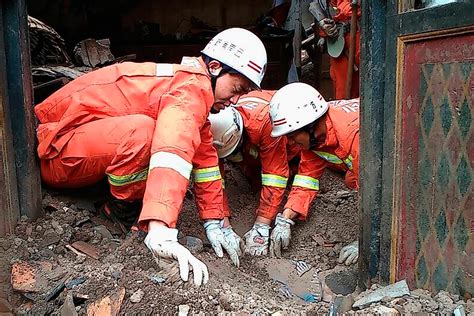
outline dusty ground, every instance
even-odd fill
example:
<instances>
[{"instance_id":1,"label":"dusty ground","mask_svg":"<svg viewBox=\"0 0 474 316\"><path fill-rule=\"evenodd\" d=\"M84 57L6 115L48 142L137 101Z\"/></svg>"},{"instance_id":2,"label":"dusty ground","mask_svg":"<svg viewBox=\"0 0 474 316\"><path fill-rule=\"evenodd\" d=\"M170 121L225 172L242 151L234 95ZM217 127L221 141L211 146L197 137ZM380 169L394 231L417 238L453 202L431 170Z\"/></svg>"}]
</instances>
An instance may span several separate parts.
<instances>
[{"instance_id":1,"label":"dusty ground","mask_svg":"<svg viewBox=\"0 0 474 316\"><path fill-rule=\"evenodd\" d=\"M110 315L108 308L120 310L120 314L177 314L180 304L192 314L216 314L229 312L258 315L275 313L312 315L328 313L331 297L321 293L322 286L317 280L325 280L324 276L333 271L345 274L345 281L332 287L335 293L346 294L354 290L357 275L354 267L347 268L336 263L337 255L343 245L355 239L358 233L357 194L346 191L341 176L328 170L321 181L321 193L311 209L311 215L307 222L297 224L293 231L291 249L284 253L284 259L242 257L240 269L232 266L228 258L218 259L208 244L191 195L186 198L178 227L184 235L201 238L204 243L203 250L197 253L197 257L206 263L210 272L210 282L205 286L198 288L180 282L162 283L169 275L154 262L143 242L143 234L132 231L124 237L119 228L95 215L92 202L101 198L101 190L62 193L50 191L45 192L44 206L47 213L45 218L30 223L25 217L19 224L15 234L0 240L0 250L2 254L1 273L9 278L13 266L21 266L26 262L28 269L34 269L35 281L23 285L23 291L13 291L9 283L3 296L10 304L15 314L41 315L46 314L70 315L75 310L81 315ZM233 209L233 222L236 230L241 236L251 227L258 198L238 170L231 168L226 177L230 203ZM458 305L459 298L446 295L439 299L432 299L430 292L422 291L411 297L398 299L373 306L372 313L413 311L450 312ZM66 246L78 241L85 241L98 249L98 259L75 253ZM288 259L302 260L311 265L312 269L299 278L293 265ZM320 295L314 303L305 302L301 297L305 293ZM286 283L293 293L290 298L282 294L282 282ZM67 282L83 277L84 283L71 287ZM68 284L65 289L61 287L56 296L49 295L57 285ZM464 306L466 311L474 312L472 300ZM68 297L73 298L71 307L62 307ZM6 303L0 299L0 312ZM20 275L28 275L23 268ZM444 306L439 300L447 301Z\"/></svg>"},{"instance_id":2,"label":"dusty ground","mask_svg":"<svg viewBox=\"0 0 474 316\"><path fill-rule=\"evenodd\" d=\"M91 192L81 191L74 194L46 191L44 199L46 217L33 222L23 218L13 235L0 241L0 248L4 253L4 269L10 270L11 265L19 260L40 265L38 269L46 280L32 287L34 291L27 294L10 290L7 297L18 313L42 314L53 313L61 307L68 292L72 293L79 313L85 313L87 306L98 299L118 292L121 287L125 287L125 295L121 307L122 313L175 313L179 305L188 305L192 312L214 313L222 310L268 313L284 310L291 312L326 310L328 303L307 303L296 296L285 298L280 291L281 285L269 276L279 266L292 268L287 259L302 260L314 267L323 270L333 268L336 264L335 259L342 245L355 239L357 235L357 195L351 192L340 198L341 190L346 190L341 177L329 171L322 181L321 194L312 208L312 213L307 223L300 223L295 227L290 251L284 253L285 259L276 259L243 257L239 269L232 266L228 258L218 259L208 244L202 225L199 221L192 196L186 198L178 227L183 234L201 238L204 242L204 249L196 255L207 264L211 275L209 284L199 289L182 284L163 285L156 282L163 273L151 257L143 242L143 234L135 232L123 236L118 228L95 216L92 202L100 198L100 191L90 194L87 201L83 195ZM254 219L254 211L258 201L258 194L253 191L237 169L233 169L226 175L230 204L233 210L233 226L241 236L251 227ZM85 241L95 246L99 252L99 259L78 255L65 246L78 241ZM63 291L47 303L44 298L55 284L85 276L85 283ZM130 295L141 289L145 293L138 303L130 302ZM82 303L76 296L87 295L88 299ZM311 278L314 269L306 274ZM327 246L321 245L325 239Z\"/></svg>"}]
</instances>

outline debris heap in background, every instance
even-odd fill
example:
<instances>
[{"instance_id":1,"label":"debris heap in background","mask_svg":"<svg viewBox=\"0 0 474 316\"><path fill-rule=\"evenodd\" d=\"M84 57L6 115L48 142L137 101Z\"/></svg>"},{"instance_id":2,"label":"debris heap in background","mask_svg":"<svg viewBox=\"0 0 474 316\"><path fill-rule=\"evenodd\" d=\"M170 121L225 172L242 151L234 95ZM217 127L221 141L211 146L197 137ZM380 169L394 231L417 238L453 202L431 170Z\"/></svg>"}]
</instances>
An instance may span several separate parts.
<instances>
[{"instance_id":1,"label":"debris heap in background","mask_svg":"<svg viewBox=\"0 0 474 316\"><path fill-rule=\"evenodd\" d=\"M30 43L31 61L33 66L39 66L49 64L71 65L71 59L67 52L64 39L52 28L34 17L28 16L28 23Z\"/></svg>"}]
</instances>

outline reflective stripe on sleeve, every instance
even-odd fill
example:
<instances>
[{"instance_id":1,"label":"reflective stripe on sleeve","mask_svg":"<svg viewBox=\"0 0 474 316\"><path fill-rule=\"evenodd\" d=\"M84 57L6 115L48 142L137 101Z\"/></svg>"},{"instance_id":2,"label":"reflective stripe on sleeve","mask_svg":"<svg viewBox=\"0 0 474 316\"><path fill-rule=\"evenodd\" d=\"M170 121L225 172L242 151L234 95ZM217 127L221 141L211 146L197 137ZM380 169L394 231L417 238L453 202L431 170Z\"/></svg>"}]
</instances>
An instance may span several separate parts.
<instances>
[{"instance_id":1,"label":"reflective stripe on sleeve","mask_svg":"<svg viewBox=\"0 0 474 316\"><path fill-rule=\"evenodd\" d=\"M218 166L214 167L213 167L198 169L194 169L193 172L194 182L199 183L215 181L221 179L220 171Z\"/></svg>"},{"instance_id":2,"label":"reflective stripe on sleeve","mask_svg":"<svg viewBox=\"0 0 474 316\"><path fill-rule=\"evenodd\" d=\"M314 151L318 156L327 161L334 164L340 164L344 162L337 156L333 154L325 152L319 151Z\"/></svg>"},{"instance_id":3,"label":"reflective stripe on sleeve","mask_svg":"<svg viewBox=\"0 0 474 316\"><path fill-rule=\"evenodd\" d=\"M108 181L111 185L116 186L123 186L127 185L147 179L148 169L145 169L129 175L122 175L120 176L107 173Z\"/></svg>"},{"instance_id":4,"label":"reflective stripe on sleeve","mask_svg":"<svg viewBox=\"0 0 474 316\"><path fill-rule=\"evenodd\" d=\"M287 178L281 176L270 174L262 174L262 185L275 187L282 188L286 188L288 178Z\"/></svg>"},{"instance_id":5,"label":"reflective stripe on sleeve","mask_svg":"<svg viewBox=\"0 0 474 316\"><path fill-rule=\"evenodd\" d=\"M295 177L292 185L306 188L313 190L319 190L319 180L308 176L298 175L295 176Z\"/></svg>"},{"instance_id":6,"label":"reflective stripe on sleeve","mask_svg":"<svg viewBox=\"0 0 474 316\"><path fill-rule=\"evenodd\" d=\"M151 156L149 168L150 171L155 168L169 168L174 170L180 174L188 180L189 180L192 169L192 164L187 161L178 155L173 153L165 152L156 152Z\"/></svg>"},{"instance_id":7,"label":"reflective stripe on sleeve","mask_svg":"<svg viewBox=\"0 0 474 316\"><path fill-rule=\"evenodd\" d=\"M345 160L344 158L344 162L350 171L351 170L353 169L352 160L353 162L353 158L350 154Z\"/></svg>"}]
</instances>

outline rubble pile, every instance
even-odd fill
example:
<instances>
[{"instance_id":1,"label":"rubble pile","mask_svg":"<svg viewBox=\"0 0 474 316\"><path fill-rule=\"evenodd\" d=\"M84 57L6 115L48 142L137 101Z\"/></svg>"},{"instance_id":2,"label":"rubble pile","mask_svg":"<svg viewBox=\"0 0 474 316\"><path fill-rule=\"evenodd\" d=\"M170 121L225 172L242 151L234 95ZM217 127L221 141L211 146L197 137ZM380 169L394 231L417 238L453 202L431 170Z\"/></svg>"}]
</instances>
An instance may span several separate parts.
<instances>
[{"instance_id":1,"label":"rubble pile","mask_svg":"<svg viewBox=\"0 0 474 316\"><path fill-rule=\"evenodd\" d=\"M349 267L338 265L336 261L340 248L357 237L357 194L346 190L341 176L328 171L322 179L321 193L312 209L313 214L306 223L296 224L290 250L280 259L266 257L260 258L246 256L242 258L240 268L235 268L228 258L217 258L206 238L190 193L185 200L178 228L181 233L178 239L207 264L211 279L206 286L198 288L181 281L176 262L155 262L143 242L144 234L140 232L122 232L121 228L96 214L97 204L102 193L98 190L96 195L77 192L70 194L48 191L43 198L46 216L33 222L25 217L21 218L14 234L0 239L0 277L5 280L5 287L0 289L0 310L18 315L56 314L67 315L100 315L169 313L178 315L232 313L263 315L322 314L346 312L352 314L382 313L405 314L418 312L470 314L474 312L472 298L465 299L443 292L434 295L424 290L415 290L392 297L373 293L383 287L376 285L361 294L357 287L357 271L355 266ZM258 196L236 169L231 169L226 177L233 214L236 232L242 235L252 224ZM371 295L378 299L368 300Z\"/></svg>"}]
</instances>

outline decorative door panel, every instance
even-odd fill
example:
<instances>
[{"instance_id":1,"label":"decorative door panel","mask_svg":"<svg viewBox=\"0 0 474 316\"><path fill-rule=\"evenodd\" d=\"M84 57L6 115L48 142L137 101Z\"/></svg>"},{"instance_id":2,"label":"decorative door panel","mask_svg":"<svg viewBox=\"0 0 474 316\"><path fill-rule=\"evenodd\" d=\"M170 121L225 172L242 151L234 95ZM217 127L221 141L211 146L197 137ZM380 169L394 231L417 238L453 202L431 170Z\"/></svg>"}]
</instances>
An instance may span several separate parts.
<instances>
[{"instance_id":1,"label":"decorative door panel","mask_svg":"<svg viewBox=\"0 0 474 316\"><path fill-rule=\"evenodd\" d=\"M458 293L474 292L474 84L474 30L451 31L449 36L429 35L400 38L399 44L397 109L395 117L396 131L395 141L396 145L394 189L394 205L395 213L392 230L397 240L396 249L392 255L395 279L406 279L411 286L430 289L435 292L442 290Z\"/></svg>"}]
</instances>

